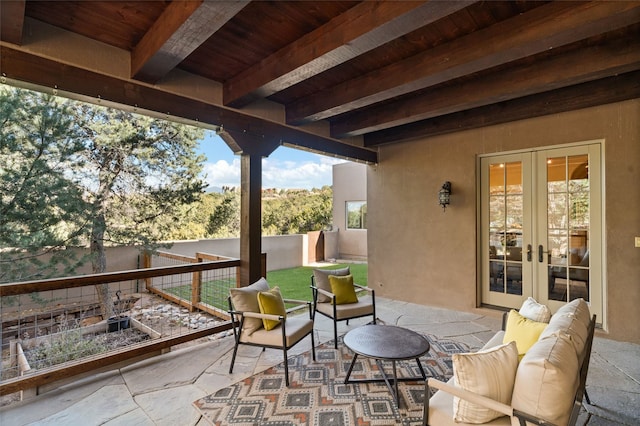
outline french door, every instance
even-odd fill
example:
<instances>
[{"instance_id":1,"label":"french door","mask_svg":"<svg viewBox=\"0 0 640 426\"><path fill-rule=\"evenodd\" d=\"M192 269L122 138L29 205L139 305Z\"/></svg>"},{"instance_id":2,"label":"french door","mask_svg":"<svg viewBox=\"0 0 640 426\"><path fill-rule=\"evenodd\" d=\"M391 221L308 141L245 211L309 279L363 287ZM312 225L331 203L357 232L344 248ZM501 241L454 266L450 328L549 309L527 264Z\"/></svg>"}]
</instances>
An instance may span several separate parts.
<instances>
[{"instance_id":1,"label":"french door","mask_svg":"<svg viewBox=\"0 0 640 426\"><path fill-rule=\"evenodd\" d=\"M592 312L602 319L602 243L600 143L486 157L481 159L481 298L483 304L513 308L519 308L523 301L530 296L556 310L563 304L577 298L584 298L590 305Z\"/></svg>"}]
</instances>

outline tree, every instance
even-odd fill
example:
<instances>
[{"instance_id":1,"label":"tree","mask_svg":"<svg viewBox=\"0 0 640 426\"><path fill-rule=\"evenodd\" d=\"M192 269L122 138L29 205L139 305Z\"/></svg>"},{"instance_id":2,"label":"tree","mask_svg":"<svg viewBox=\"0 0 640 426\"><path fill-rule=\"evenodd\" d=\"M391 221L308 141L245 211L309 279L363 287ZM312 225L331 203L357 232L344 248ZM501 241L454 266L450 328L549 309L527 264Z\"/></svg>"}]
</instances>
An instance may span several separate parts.
<instances>
[{"instance_id":1,"label":"tree","mask_svg":"<svg viewBox=\"0 0 640 426\"><path fill-rule=\"evenodd\" d=\"M210 237L207 228L208 223L206 220L215 210L216 206L219 204L220 194L214 193L207 193L202 196L200 200L188 205L182 206L180 215L181 221L174 226L169 232L166 238L169 241L197 239L202 239Z\"/></svg>"},{"instance_id":2,"label":"tree","mask_svg":"<svg viewBox=\"0 0 640 426\"><path fill-rule=\"evenodd\" d=\"M3 125L0 131L0 238L2 252L12 254L1 259L6 263L30 260L32 264L43 251L54 251L54 255L71 252L60 250L69 244L89 244L93 273L106 272L105 245L137 245L144 249L157 247L180 221L186 205L197 203L204 188L200 175L205 157L196 154L198 140L204 136L203 130L118 110L62 100L30 91L3 88L1 93L0 121ZM113 316L113 305L108 286L103 284L97 288L104 317ZM13 272L9 280L28 279ZM40 261L41 270L53 266Z\"/></svg>"},{"instance_id":3,"label":"tree","mask_svg":"<svg viewBox=\"0 0 640 426\"><path fill-rule=\"evenodd\" d=\"M276 196L263 200L263 234L268 235L286 235L321 230L332 224L332 187L326 186L321 189L305 190L290 190L282 191Z\"/></svg>"},{"instance_id":4,"label":"tree","mask_svg":"<svg viewBox=\"0 0 640 426\"><path fill-rule=\"evenodd\" d=\"M234 190L225 191L221 200L209 217L207 228L208 235L219 238L231 237L235 237L239 236L240 228L240 196L238 192Z\"/></svg>"},{"instance_id":5,"label":"tree","mask_svg":"<svg viewBox=\"0 0 640 426\"><path fill-rule=\"evenodd\" d=\"M91 209L91 230L89 240L93 273L100 273L106 270L105 245L136 245L151 249L179 222L180 206L193 203L199 199L205 185L200 178L204 156L195 154L198 142L204 135L203 130L162 120L142 116L128 112L85 104L77 104L75 108L75 119L81 124L85 138L85 149L82 153L81 182ZM113 305L107 284L97 286L103 314L107 317L113 316Z\"/></svg>"},{"instance_id":6,"label":"tree","mask_svg":"<svg viewBox=\"0 0 640 426\"><path fill-rule=\"evenodd\" d=\"M65 250L66 246L79 244L87 231L88 206L83 199L81 189L68 171L83 164L77 160L80 152L84 149L82 131L75 124L70 103L51 96L13 88L3 85L0 89L0 282L22 281L70 274L82 261L70 250Z\"/></svg>"}]
</instances>

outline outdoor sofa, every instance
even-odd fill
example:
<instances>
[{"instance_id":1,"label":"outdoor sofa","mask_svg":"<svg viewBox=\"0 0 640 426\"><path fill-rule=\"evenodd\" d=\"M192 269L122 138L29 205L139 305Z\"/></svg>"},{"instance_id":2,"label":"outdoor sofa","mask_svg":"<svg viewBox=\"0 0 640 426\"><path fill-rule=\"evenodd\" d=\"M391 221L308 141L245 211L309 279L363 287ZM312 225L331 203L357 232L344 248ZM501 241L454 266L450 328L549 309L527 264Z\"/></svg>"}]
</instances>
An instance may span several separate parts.
<instances>
[{"instance_id":1,"label":"outdoor sofa","mask_svg":"<svg viewBox=\"0 0 640 426\"><path fill-rule=\"evenodd\" d=\"M453 355L454 375L447 383L431 378L427 380L425 395L429 395L430 389L439 390L430 398L425 398L424 423L434 426L476 424L507 425L574 425L582 405L595 325L595 315L590 317L588 306L583 299L577 299L563 306L551 318L548 309L529 298L519 312L514 310L508 313L503 322L503 330L496 333L481 350L473 354Z\"/></svg>"}]
</instances>

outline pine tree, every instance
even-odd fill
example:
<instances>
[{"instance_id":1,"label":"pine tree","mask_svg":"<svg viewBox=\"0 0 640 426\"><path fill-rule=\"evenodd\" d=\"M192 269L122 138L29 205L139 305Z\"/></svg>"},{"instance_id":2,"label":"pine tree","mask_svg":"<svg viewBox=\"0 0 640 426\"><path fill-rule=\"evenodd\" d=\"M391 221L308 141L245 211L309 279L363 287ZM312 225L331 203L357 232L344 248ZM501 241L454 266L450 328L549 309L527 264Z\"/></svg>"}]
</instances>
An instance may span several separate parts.
<instances>
[{"instance_id":1,"label":"pine tree","mask_svg":"<svg viewBox=\"0 0 640 426\"><path fill-rule=\"evenodd\" d=\"M78 103L76 107L76 120L83 124L86 148L83 152L82 180L87 200L91 208L91 231L89 240L93 273L100 273L106 270L105 245L133 245L152 250L166 236L179 220L180 207L199 200L205 185L199 177L205 157L196 154L198 140L203 138L204 132L200 129L113 109ZM107 317L114 315L108 285L99 285L98 290L103 314Z\"/></svg>"},{"instance_id":2,"label":"pine tree","mask_svg":"<svg viewBox=\"0 0 640 426\"><path fill-rule=\"evenodd\" d=\"M2 268L0 277L4 282L49 276L68 275L77 264L68 260L71 250L63 250L67 245L89 245L93 273L106 272L105 247L111 245L134 245L144 249L152 249L171 232L184 212L184 206L195 203L203 192L204 184L200 177L204 157L196 154L198 140L203 138L204 130L118 110L61 100L51 96L29 91L4 87L0 92L0 261ZM100 285L98 289L103 316L113 316L113 305L108 285ZM42 253L53 252L52 261L42 261ZM28 263L31 267L22 269L18 265Z\"/></svg>"},{"instance_id":3,"label":"pine tree","mask_svg":"<svg viewBox=\"0 0 640 426\"><path fill-rule=\"evenodd\" d=\"M69 275L82 262L71 249L65 251L65 247L79 244L87 231L88 206L83 199L81 189L69 171L82 164L78 159L83 148L83 134L75 122L69 102L62 101L51 96L4 86L0 87L0 282L9 282L48 278L54 276Z\"/></svg>"}]
</instances>

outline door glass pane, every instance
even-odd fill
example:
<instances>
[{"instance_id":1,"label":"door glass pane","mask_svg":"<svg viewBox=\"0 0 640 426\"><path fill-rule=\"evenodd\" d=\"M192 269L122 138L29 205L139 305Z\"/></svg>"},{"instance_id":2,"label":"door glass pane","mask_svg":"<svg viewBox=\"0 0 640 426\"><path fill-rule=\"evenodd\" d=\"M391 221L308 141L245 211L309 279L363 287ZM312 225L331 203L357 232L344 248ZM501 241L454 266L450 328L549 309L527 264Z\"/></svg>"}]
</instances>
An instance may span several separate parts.
<instances>
[{"instance_id":1,"label":"door glass pane","mask_svg":"<svg viewBox=\"0 0 640 426\"><path fill-rule=\"evenodd\" d=\"M521 161L508 163L493 164L489 166L489 227L490 291L495 292L522 295L522 242L523 212L523 188L522 165Z\"/></svg>"},{"instance_id":2,"label":"door glass pane","mask_svg":"<svg viewBox=\"0 0 640 426\"><path fill-rule=\"evenodd\" d=\"M489 167L489 195L502 195L504 192L505 179L504 170L504 164L500 163L501 164L491 164Z\"/></svg>"},{"instance_id":3,"label":"door glass pane","mask_svg":"<svg viewBox=\"0 0 640 426\"><path fill-rule=\"evenodd\" d=\"M547 196L548 218L547 222L548 234L547 240L549 283L549 299L566 302L582 297L589 302L589 252L588 247L589 233L589 188L588 155L551 158L547 160Z\"/></svg>"},{"instance_id":4,"label":"door glass pane","mask_svg":"<svg viewBox=\"0 0 640 426\"><path fill-rule=\"evenodd\" d=\"M555 229L562 229L566 226L567 214L567 198L566 194L548 193L548 220L549 226Z\"/></svg>"}]
</instances>

